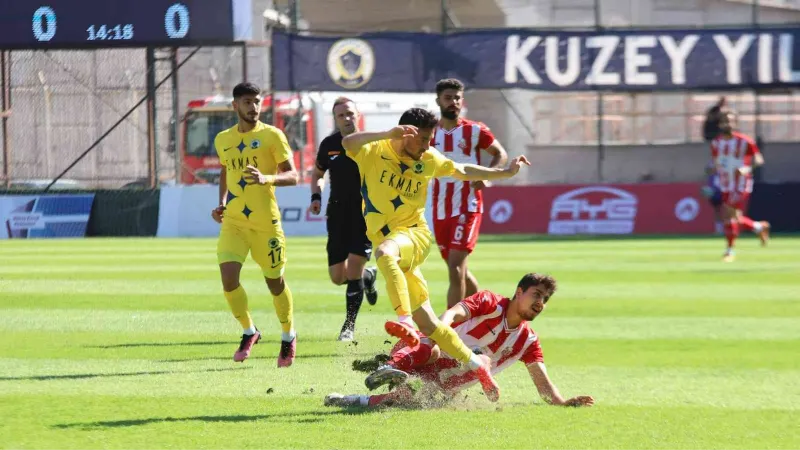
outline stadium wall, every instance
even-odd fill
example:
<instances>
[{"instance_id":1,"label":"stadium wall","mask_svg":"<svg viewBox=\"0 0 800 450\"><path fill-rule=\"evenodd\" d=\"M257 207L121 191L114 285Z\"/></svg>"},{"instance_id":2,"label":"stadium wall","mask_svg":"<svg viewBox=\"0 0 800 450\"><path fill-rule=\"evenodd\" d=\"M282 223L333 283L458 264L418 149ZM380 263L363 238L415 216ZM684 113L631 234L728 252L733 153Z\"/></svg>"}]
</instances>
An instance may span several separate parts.
<instances>
[{"instance_id":1,"label":"stadium wall","mask_svg":"<svg viewBox=\"0 0 800 450\"><path fill-rule=\"evenodd\" d=\"M708 203L700 194L700 183L641 183L637 184L566 184L492 187L485 191L485 217L482 227L483 234L531 233L536 234L709 234L713 232L713 213ZM86 231L86 237L216 237L220 228L209 216L216 203L219 188L214 185L190 186L168 186L154 190L57 191L57 194L95 194ZM795 199L800 198L800 182L790 183L756 183L748 214L756 219L770 221L774 232L800 232L800 209L794 208ZM306 186L277 189L286 234L290 236L326 236L324 214L315 217L308 212L309 194ZM37 192L0 190L0 199L6 196L33 196ZM432 224L430 195L425 218ZM3 224L8 217L0 217Z\"/></svg>"}]
</instances>

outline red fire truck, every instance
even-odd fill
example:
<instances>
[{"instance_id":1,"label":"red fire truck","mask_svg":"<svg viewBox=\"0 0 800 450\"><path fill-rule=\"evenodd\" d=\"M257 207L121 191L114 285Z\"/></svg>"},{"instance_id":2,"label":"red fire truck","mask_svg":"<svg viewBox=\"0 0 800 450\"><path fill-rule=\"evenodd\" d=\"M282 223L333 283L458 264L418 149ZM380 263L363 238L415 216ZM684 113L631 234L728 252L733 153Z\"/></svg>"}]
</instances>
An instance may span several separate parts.
<instances>
[{"instance_id":1,"label":"red fire truck","mask_svg":"<svg viewBox=\"0 0 800 450\"><path fill-rule=\"evenodd\" d=\"M294 154L294 162L300 175L301 183L308 182L313 169L318 144L335 129L332 113L333 101L340 96L345 96L354 100L362 115L359 125L361 130L381 130L395 126L402 112L411 107L423 107L438 113L434 94L404 94L326 92L295 95L276 95L277 100L273 109L271 96L264 96L261 120L266 123L271 123L284 131ZM232 97L213 96L190 101L183 117L179 144L181 172L179 184L218 183L221 167L213 143L217 133L232 126L238 121L231 105ZM270 115L274 109L274 123Z\"/></svg>"}]
</instances>

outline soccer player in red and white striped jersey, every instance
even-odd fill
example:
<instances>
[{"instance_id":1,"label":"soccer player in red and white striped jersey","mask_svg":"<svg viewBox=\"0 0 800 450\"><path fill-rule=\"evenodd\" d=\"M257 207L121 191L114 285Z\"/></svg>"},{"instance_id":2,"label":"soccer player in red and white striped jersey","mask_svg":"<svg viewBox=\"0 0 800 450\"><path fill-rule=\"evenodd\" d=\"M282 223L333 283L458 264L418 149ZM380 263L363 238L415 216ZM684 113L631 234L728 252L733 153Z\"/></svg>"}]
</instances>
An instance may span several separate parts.
<instances>
[{"instance_id":1,"label":"soccer player in red and white striped jersey","mask_svg":"<svg viewBox=\"0 0 800 450\"><path fill-rule=\"evenodd\" d=\"M463 298L478 291L477 280L467 267L467 259L477 242L483 211L482 189L489 184L484 181L470 182L457 180L453 178L442 178L434 180L432 197L434 234L443 259L447 262L449 271L448 308L459 302ZM456 79L442 79L436 85L437 102L442 116L430 144L446 157L456 162L483 165L490 156L489 167L501 167L506 163L507 153L485 124L460 118L464 97L464 84Z\"/></svg>"},{"instance_id":2,"label":"soccer player in red and white striped jersey","mask_svg":"<svg viewBox=\"0 0 800 450\"><path fill-rule=\"evenodd\" d=\"M544 365L542 349L538 337L529 325L543 310L556 289L556 280L548 275L528 273L519 281L514 296L510 299L488 291L481 291L463 300L442 315L441 321L452 326L467 345L488 356L491 361L491 372L496 375L519 360L525 365L541 397L550 404L568 406L590 406L595 402L591 396L582 396L565 399L549 378ZM371 406L413 403L414 392L407 386L401 383L410 375L417 376L430 385L450 396L477 383L477 379L470 370L442 351L431 341L421 334L420 344L409 348L402 339L391 352L390 360L367 378L367 385L371 390L388 383L400 384L398 389L387 394L368 396L332 394L326 397L325 404L329 406L350 406L354 405Z\"/></svg>"},{"instance_id":3,"label":"soccer player in red and white striped jersey","mask_svg":"<svg viewBox=\"0 0 800 450\"><path fill-rule=\"evenodd\" d=\"M712 159L719 181L723 204L723 216L724 230L728 245L723 260L729 262L734 260L734 244L739 232L740 227L746 230L755 232L760 238L762 245L766 245L769 238L770 223L763 221L755 221L744 215L751 194L753 190L753 169L764 164L764 158L758 147L752 138L734 130L736 115L730 110L721 111L719 126L721 131L720 135L711 142L711 149Z\"/></svg>"}]
</instances>

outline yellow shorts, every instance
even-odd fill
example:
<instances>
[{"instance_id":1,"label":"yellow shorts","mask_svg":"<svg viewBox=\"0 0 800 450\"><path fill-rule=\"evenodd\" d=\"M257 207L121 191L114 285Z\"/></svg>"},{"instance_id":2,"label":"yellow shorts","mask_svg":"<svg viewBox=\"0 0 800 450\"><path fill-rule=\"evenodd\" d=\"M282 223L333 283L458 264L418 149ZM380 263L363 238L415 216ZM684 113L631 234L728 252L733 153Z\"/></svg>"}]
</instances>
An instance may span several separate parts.
<instances>
[{"instance_id":1,"label":"yellow shorts","mask_svg":"<svg viewBox=\"0 0 800 450\"><path fill-rule=\"evenodd\" d=\"M217 254L219 263L232 262L244 263L249 253L253 254L252 259L260 266L265 277L271 279L277 279L283 276L286 262L285 247L285 236L281 228L270 232L250 229L223 222L218 239Z\"/></svg>"},{"instance_id":2,"label":"yellow shorts","mask_svg":"<svg viewBox=\"0 0 800 450\"><path fill-rule=\"evenodd\" d=\"M380 241L393 240L400 247L400 259L398 263L405 276L407 282L411 309L409 314L416 310L429 300L429 293L426 281L421 272L421 266L427 258L433 246L434 240L430 230L426 227L416 227L412 228L397 228ZM397 314L404 315L399 310Z\"/></svg>"}]
</instances>

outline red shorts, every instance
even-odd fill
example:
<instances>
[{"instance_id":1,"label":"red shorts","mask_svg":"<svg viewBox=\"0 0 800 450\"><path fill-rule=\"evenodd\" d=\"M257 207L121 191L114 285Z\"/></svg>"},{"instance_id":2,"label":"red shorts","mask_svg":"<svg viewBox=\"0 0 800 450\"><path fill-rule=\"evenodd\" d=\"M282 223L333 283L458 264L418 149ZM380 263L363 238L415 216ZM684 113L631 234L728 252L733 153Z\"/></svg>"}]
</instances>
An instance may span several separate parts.
<instances>
[{"instance_id":1,"label":"red shorts","mask_svg":"<svg viewBox=\"0 0 800 450\"><path fill-rule=\"evenodd\" d=\"M737 210L746 211L749 200L751 193L747 192L722 192L722 200L723 204L727 205Z\"/></svg>"},{"instance_id":2,"label":"red shorts","mask_svg":"<svg viewBox=\"0 0 800 450\"><path fill-rule=\"evenodd\" d=\"M451 250L463 251L470 253L473 251L478 240L479 230L482 218L482 213L468 213L441 220L434 219L434 233L442 257L447 260Z\"/></svg>"}]
</instances>

